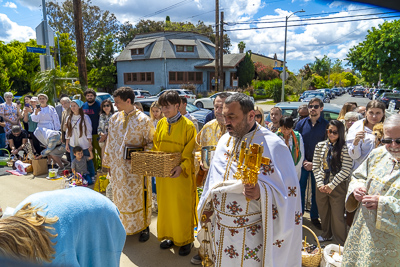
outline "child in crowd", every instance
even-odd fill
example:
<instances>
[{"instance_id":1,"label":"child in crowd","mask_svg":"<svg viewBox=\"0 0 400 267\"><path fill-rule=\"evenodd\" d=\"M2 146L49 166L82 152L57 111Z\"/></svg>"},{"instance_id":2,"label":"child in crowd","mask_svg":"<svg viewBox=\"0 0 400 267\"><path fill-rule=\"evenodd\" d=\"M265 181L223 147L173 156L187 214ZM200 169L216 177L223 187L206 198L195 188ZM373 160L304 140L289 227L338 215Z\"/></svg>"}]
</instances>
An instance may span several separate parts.
<instances>
[{"instance_id":1,"label":"child in crowd","mask_svg":"<svg viewBox=\"0 0 400 267\"><path fill-rule=\"evenodd\" d=\"M76 173L80 173L84 179L86 179L89 185L93 184L94 177L91 177L88 171L88 169L87 162L93 159L93 154L92 150L89 150L90 156L88 157L83 155L83 149L79 146L77 146L73 148L73 153L75 157L75 158L72 162L71 169L72 167L72 171L76 176Z\"/></svg>"},{"instance_id":2,"label":"child in crowd","mask_svg":"<svg viewBox=\"0 0 400 267\"><path fill-rule=\"evenodd\" d=\"M156 129L158 121L164 117L164 115L161 110L161 108L156 100L155 102L153 102L150 108L150 116L154 126Z\"/></svg>"}]
</instances>

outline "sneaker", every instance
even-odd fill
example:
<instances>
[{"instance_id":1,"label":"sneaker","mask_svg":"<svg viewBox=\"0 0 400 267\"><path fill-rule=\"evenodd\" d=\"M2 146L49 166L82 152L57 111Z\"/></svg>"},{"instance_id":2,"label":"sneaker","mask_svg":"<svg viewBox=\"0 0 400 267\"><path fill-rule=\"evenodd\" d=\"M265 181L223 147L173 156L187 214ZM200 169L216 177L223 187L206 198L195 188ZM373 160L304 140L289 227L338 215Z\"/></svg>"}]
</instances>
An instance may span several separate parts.
<instances>
[{"instance_id":1,"label":"sneaker","mask_svg":"<svg viewBox=\"0 0 400 267\"><path fill-rule=\"evenodd\" d=\"M328 238L323 238L322 236L318 236L318 241L321 242L331 241L332 239L332 237Z\"/></svg>"},{"instance_id":2,"label":"sneaker","mask_svg":"<svg viewBox=\"0 0 400 267\"><path fill-rule=\"evenodd\" d=\"M202 260L200 256L198 254L194 256L193 256L191 260L191 263L194 265L200 265L202 264Z\"/></svg>"}]
</instances>

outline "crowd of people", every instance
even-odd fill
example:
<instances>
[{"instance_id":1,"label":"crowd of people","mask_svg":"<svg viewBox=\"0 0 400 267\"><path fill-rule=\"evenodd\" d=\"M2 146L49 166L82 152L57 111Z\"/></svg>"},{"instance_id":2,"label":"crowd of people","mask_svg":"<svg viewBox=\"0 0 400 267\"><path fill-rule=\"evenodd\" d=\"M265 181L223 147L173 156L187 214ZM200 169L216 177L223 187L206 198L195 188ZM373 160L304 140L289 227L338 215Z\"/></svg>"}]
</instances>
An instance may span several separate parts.
<instances>
[{"instance_id":1,"label":"crowd of people","mask_svg":"<svg viewBox=\"0 0 400 267\"><path fill-rule=\"evenodd\" d=\"M175 245L179 247L179 256L189 255L193 246L195 226L199 227L199 241L207 236L203 231L211 231L211 240L202 243L198 254L191 259L192 264L200 264L207 258L219 266L301 266L301 225L307 202L306 195L307 185L311 185L310 221L323 232L318 238L320 242L331 241L344 246L343 266L371 266L400 262L396 247L400 243L397 217L399 212L398 193L400 186L400 114L386 118L384 103L372 99L364 108L352 102L345 103L336 120L326 121L323 116L324 103L318 97L298 108L298 118L283 115L279 106L270 110L271 123L266 124L263 110L255 105L249 97L241 93L221 93L214 100L214 109L201 130L196 121L186 110L187 101L172 90L165 93L151 105L149 117L144 113L131 88L123 86L114 92L115 110L110 100L96 102L96 92L91 89L85 91L86 103L61 96L61 104L55 108L47 104L47 95L26 96L23 112L12 101L12 94L5 93L6 103L0 105L0 114L10 152L16 155L30 146L36 158L48 156L62 169L71 168L73 172L80 172L91 184L96 171L101 167L109 172L111 199L118 209L119 219L127 235L138 234L140 242L146 242L150 237L149 226L151 221L152 192L157 192L158 213L157 234L161 249L168 249ZM134 173L126 152L128 148L143 151L178 152L181 156L180 164L171 169L169 177L148 177ZM261 145L262 156L268 160L261 164L257 182L250 184L236 180L243 147L249 151L253 144ZM204 166L200 150L210 146L216 147L210 168ZM29 198L19 208L23 210L31 210ZM203 187L203 194L198 198L197 187ZM51 253L60 254L57 247ZM45 262L52 257L42 257ZM14 217L23 217L17 212ZM387 248L387 239L392 245Z\"/></svg>"}]
</instances>

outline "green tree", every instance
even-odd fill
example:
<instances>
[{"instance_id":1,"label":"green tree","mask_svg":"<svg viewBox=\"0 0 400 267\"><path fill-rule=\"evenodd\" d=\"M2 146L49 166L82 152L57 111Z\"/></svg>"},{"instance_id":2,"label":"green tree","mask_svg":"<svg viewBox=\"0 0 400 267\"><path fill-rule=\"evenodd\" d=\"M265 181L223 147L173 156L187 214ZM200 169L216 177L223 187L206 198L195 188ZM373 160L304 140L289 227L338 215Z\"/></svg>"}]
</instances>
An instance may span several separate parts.
<instances>
[{"instance_id":1,"label":"green tree","mask_svg":"<svg viewBox=\"0 0 400 267\"><path fill-rule=\"evenodd\" d=\"M400 58L400 36L397 34L400 30L400 20L394 20L392 21L386 21L378 26L377 28L373 27L366 36L364 41L350 49L347 55L347 59L352 67L356 70L360 71L365 80L370 83L377 83L379 79L379 73L381 73L384 84L389 84L393 86L400 86L400 62L396 59Z\"/></svg>"},{"instance_id":2,"label":"green tree","mask_svg":"<svg viewBox=\"0 0 400 267\"><path fill-rule=\"evenodd\" d=\"M115 78L116 74L116 67L113 63L113 56L117 51L117 46L114 41L114 36L110 34L109 35L101 37L93 44L93 52L92 56L88 59L89 63L88 65L91 69L88 74L88 83L90 87L101 88L111 93L114 88Z\"/></svg>"},{"instance_id":3,"label":"green tree","mask_svg":"<svg viewBox=\"0 0 400 267\"><path fill-rule=\"evenodd\" d=\"M237 72L239 79L239 87L244 87L250 84L255 74L255 67L253 62L251 59L251 52L246 52L246 54L244 58L239 64L238 69L237 67Z\"/></svg>"},{"instance_id":4,"label":"green tree","mask_svg":"<svg viewBox=\"0 0 400 267\"><path fill-rule=\"evenodd\" d=\"M238 44L239 53L244 53L244 48L245 50L246 44L242 41L240 41Z\"/></svg>"},{"instance_id":5,"label":"green tree","mask_svg":"<svg viewBox=\"0 0 400 267\"><path fill-rule=\"evenodd\" d=\"M119 30L119 23L114 14L106 10L104 11L97 6L92 4L92 0L82 0L82 15L86 58L92 51L92 45L98 38L104 34L117 34ZM70 38L75 41L74 13L73 12L73 0L67 0L63 2L51 1L46 3L47 11L49 18L49 24L54 29L62 33L69 33Z\"/></svg>"},{"instance_id":6,"label":"green tree","mask_svg":"<svg viewBox=\"0 0 400 267\"><path fill-rule=\"evenodd\" d=\"M330 73L341 73L345 70L344 69L342 65L342 60L338 59L336 59L336 60L331 68Z\"/></svg>"},{"instance_id":7,"label":"green tree","mask_svg":"<svg viewBox=\"0 0 400 267\"><path fill-rule=\"evenodd\" d=\"M323 88L327 88L328 86L324 78L321 76L317 74L313 74L312 77L312 81L310 85L315 88L318 89Z\"/></svg>"},{"instance_id":8,"label":"green tree","mask_svg":"<svg viewBox=\"0 0 400 267\"><path fill-rule=\"evenodd\" d=\"M77 56L76 53L76 46L74 41L69 38L69 34L67 33L61 33L59 38L60 50L61 62L61 66L67 70L68 69L76 69ZM55 45L54 49L52 49L54 56L56 67L60 68L59 67L58 53L57 38L59 37L55 37Z\"/></svg>"},{"instance_id":9,"label":"green tree","mask_svg":"<svg viewBox=\"0 0 400 267\"><path fill-rule=\"evenodd\" d=\"M315 57L315 61L313 63L309 63L311 70L315 73L319 75L324 77L328 75L330 63L330 59L325 55L324 56L321 60L317 57Z\"/></svg>"}]
</instances>

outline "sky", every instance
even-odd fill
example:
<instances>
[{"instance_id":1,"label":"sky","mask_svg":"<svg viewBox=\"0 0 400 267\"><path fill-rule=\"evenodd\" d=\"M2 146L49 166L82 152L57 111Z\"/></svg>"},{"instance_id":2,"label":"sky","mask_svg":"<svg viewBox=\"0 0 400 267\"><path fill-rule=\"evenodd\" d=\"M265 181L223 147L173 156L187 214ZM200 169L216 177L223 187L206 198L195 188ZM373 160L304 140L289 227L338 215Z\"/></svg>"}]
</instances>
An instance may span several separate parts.
<instances>
[{"instance_id":1,"label":"sky","mask_svg":"<svg viewBox=\"0 0 400 267\"><path fill-rule=\"evenodd\" d=\"M345 59L349 49L363 41L369 30L388 20L399 19L400 13L386 9L352 2L321 0L220 0L220 11L224 12L225 22L228 23L224 27L231 40L232 45L230 50L233 54L238 52L237 44L242 40L246 45L245 50L271 57L276 53L279 60L283 60L284 56L285 24L286 17L290 16L287 29L287 46L286 59L289 70L296 73L306 64L314 61L316 57L321 58L326 55L334 61L338 59L344 60L343 65L347 68ZM175 22L191 22L196 24L199 19L207 24L214 24L215 18L215 0L148 0L144 1L136 0L92 0L92 4L99 6L103 10L108 10L116 15L117 19L122 23L128 21L134 25L141 19L164 21L167 14ZM18 40L23 42L36 38L35 29L43 19L41 4L43 0L0 0L0 41L7 43L13 40ZM305 11L290 15L301 10Z\"/></svg>"}]
</instances>

